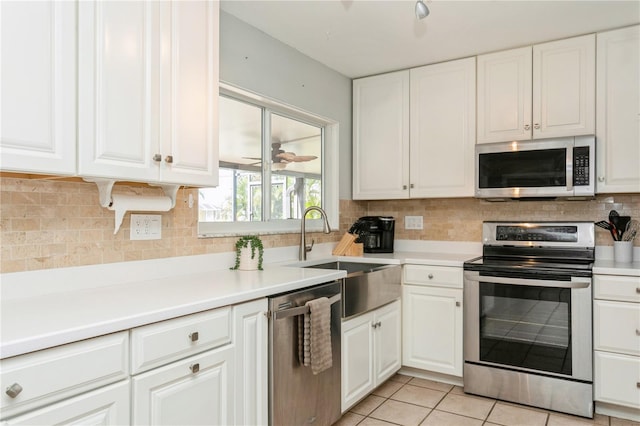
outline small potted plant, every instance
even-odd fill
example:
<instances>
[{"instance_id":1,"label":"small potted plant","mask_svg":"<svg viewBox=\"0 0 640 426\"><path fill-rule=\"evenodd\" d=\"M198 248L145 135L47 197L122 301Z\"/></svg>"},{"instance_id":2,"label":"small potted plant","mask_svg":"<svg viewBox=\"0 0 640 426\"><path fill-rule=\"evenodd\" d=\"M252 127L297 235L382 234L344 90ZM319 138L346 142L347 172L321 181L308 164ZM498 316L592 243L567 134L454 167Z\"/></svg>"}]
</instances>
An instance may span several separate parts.
<instances>
[{"instance_id":1,"label":"small potted plant","mask_svg":"<svg viewBox=\"0 0 640 426\"><path fill-rule=\"evenodd\" d=\"M230 269L247 270L263 270L263 255L264 251L263 244L260 238L254 234L250 236L243 236L239 238L235 245L236 253L235 265Z\"/></svg>"}]
</instances>

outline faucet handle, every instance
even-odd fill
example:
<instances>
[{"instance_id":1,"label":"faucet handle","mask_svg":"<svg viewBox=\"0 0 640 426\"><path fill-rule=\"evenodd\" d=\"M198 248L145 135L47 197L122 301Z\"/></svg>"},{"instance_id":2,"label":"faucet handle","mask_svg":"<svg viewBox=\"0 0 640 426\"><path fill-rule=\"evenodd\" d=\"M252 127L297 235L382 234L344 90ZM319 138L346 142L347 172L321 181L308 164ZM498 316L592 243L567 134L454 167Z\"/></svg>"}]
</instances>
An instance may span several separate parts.
<instances>
[{"instance_id":1,"label":"faucet handle","mask_svg":"<svg viewBox=\"0 0 640 426\"><path fill-rule=\"evenodd\" d=\"M312 250L312 248L315 242L315 241L313 238L310 245L306 245L305 250L307 252L313 251Z\"/></svg>"}]
</instances>

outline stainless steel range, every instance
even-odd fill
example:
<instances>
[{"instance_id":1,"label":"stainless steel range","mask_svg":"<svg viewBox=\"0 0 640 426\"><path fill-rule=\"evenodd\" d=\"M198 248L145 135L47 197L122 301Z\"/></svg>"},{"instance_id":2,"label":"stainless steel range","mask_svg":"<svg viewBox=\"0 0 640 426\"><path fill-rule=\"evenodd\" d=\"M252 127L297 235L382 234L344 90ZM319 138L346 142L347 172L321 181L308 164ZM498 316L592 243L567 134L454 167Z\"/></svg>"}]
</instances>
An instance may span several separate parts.
<instances>
[{"instance_id":1,"label":"stainless steel range","mask_svg":"<svg viewBox=\"0 0 640 426\"><path fill-rule=\"evenodd\" d=\"M594 224L590 222L546 222L536 223L484 222L483 227L483 256L464 263L464 392L471 393L587 417L593 417L592 366L592 270L595 248Z\"/></svg>"}]
</instances>

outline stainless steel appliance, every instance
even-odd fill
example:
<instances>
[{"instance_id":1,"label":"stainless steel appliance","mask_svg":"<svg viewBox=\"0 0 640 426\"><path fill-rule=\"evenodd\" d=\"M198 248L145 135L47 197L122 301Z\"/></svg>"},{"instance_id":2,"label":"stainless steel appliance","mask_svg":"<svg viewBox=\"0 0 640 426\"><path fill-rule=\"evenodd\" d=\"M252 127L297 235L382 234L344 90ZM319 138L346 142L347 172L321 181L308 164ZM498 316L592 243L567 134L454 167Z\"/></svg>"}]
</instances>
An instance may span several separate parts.
<instances>
[{"instance_id":1,"label":"stainless steel appliance","mask_svg":"<svg viewBox=\"0 0 640 426\"><path fill-rule=\"evenodd\" d=\"M493 199L526 198L578 198L593 197L595 189L594 181L595 173L595 135L558 138L486 144L478 144L475 149L476 173L476 197Z\"/></svg>"},{"instance_id":2,"label":"stainless steel appliance","mask_svg":"<svg viewBox=\"0 0 640 426\"><path fill-rule=\"evenodd\" d=\"M483 256L464 263L464 391L471 393L587 417L593 417L592 362L592 268L594 258L594 224L590 222L548 222L534 223L484 222L483 227Z\"/></svg>"},{"instance_id":3,"label":"stainless steel appliance","mask_svg":"<svg viewBox=\"0 0 640 426\"><path fill-rule=\"evenodd\" d=\"M401 297L401 285L402 267L398 265L336 261L308 266L312 268L346 270L348 275L342 282L342 315L344 319L352 317L384 305Z\"/></svg>"},{"instance_id":4,"label":"stainless steel appliance","mask_svg":"<svg viewBox=\"0 0 640 426\"><path fill-rule=\"evenodd\" d=\"M331 425L341 417L341 291L341 279L305 289L273 296L269 298L269 425L303 425L308 424ZM309 311L304 303L320 297L327 297L334 302L331 306L331 327L332 367L316 375L312 373L311 368L302 366L298 360L298 316Z\"/></svg>"},{"instance_id":5,"label":"stainless steel appliance","mask_svg":"<svg viewBox=\"0 0 640 426\"><path fill-rule=\"evenodd\" d=\"M393 253L394 249L394 242L395 220L393 217L385 216L366 216L358 219L352 227L353 231L358 234L357 242L363 243L363 251L366 253Z\"/></svg>"}]
</instances>

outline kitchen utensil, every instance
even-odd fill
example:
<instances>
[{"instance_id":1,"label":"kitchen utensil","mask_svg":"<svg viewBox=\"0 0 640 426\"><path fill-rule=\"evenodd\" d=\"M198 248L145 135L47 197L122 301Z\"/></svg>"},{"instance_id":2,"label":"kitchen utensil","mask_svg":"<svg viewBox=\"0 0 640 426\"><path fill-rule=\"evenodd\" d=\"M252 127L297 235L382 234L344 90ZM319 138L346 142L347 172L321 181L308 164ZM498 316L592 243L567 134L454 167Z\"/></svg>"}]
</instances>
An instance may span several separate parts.
<instances>
[{"instance_id":1,"label":"kitchen utensil","mask_svg":"<svg viewBox=\"0 0 640 426\"><path fill-rule=\"evenodd\" d=\"M611 226L609 222L603 220L601 221L595 222L595 225L604 229L609 230L611 229Z\"/></svg>"},{"instance_id":2,"label":"kitchen utensil","mask_svg":"<svg viewBox=\"0 0 640 426\"><path fill-rule=\"evenodd\" d=\"M609 214L609 223L611 224L612 228L610 231L614 241L620 241L620 239L618 229L616 225L618 220L619 214L616 210L611 210Z\"/></svg>"},{"instance_id":3,"label":"kitchen utensil","mask_svg":"<svg viewBox=\"0 0 640 426\"><path fill-rule=\"evenodd\" d=\"M640 222L636 220L630 220L627 224L624 233L623 241L633 241L633 240L640 231Z\"/></svg>"},{"instance_id":4,"label":"kitchen utensil","mask_svg":"<svg viewBox=\"0 0 640 426\"><path fill-rule=\"evenodd\" d=\"M623 240L624 233L626 232L627 226L631 219L631 217L629 216L616 216L618 217L614 217L615 222L614 223L618 232L618 234L619 240Z\"/></svg>"}]
</instances>

